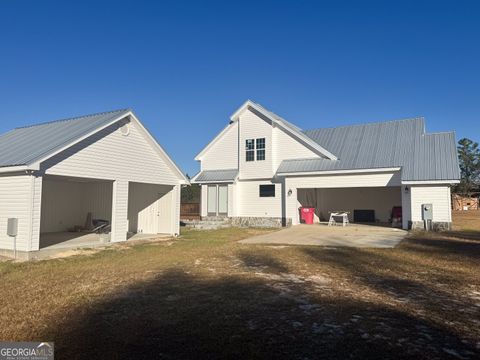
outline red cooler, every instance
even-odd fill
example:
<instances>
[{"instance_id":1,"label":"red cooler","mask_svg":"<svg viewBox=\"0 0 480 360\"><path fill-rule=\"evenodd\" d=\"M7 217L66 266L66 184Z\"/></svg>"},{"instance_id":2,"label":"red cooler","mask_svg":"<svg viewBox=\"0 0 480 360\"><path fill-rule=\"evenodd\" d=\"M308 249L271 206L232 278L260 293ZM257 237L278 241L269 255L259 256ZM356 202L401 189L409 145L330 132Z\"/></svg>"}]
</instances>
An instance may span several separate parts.
<instances>
[{"instance_id":1,"label":"red cooler","mask_svg":"<svg viewBox=\"0 0 480 360\"><path fill-rule=\"evenodd\" d=\"M309 224L313 224L314 222L314 218L315 208L311 207L300 207L300 215L301 223Z\"/></svg>"}]
</instances>

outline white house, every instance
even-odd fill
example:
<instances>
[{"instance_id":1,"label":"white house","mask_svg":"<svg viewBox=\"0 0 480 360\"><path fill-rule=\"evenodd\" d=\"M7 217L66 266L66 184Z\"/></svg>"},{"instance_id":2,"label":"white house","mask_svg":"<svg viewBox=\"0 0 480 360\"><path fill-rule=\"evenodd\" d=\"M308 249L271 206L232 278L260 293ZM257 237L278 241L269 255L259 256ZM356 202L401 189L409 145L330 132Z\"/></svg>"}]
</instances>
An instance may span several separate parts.
<instances>
[{"instance_id":1,"label":"white house","mask_svg":"<svg viewBox=\"0 0 480 360\"><path fill-rule=\"evenodd\" d=\"M311 206L316 208L316 221L327 219L331 211L349 211L351 222L362 218L385 223L390 220L392 208L402 206L404 228L423 226L422 204L433 204L433 224L438 228L448 228L451 223L451 207L450 186L459 182L460 177L454 132L426 133L424 119L420 118L329 128L323 128L305 131L256 103L249 100L232 115L229 124L194 158L200 162L200 172L192 179L193 183L201 184L201 216L230 216L233 223L256 225L274 225L299 224L299 206Z\"/></svg>"},{"instance_id":2,"label":"white house","mask_svg":"<svg viewBox=\"0 0 480 360\"><path fill-rule=\"evenodd\" d=\"M127 109L62 120L15 129L0 136L0 254L11 256L14 249L18 254L28 257L34 252L51 244L53 239L63 239L57 234L66 234L67 239L75 235L71 231L90 223L110 224L104 229L109 241L116 242L126 241L129 234L179 234L179 222L180 187L188 181L158 143L141 123L132 111ZM17 237L7 236L7 222L9 218L18 219Z\"/></svg>"}]
</instances>

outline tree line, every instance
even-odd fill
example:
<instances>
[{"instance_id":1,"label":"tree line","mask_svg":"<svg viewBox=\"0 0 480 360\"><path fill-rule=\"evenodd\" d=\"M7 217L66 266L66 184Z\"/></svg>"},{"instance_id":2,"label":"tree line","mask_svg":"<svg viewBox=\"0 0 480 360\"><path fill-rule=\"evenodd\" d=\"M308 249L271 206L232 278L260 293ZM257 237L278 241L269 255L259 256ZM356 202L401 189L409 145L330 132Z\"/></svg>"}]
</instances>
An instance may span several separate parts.
<instances>
[{"instance_id":1,"label":"tree line","mask_svg":"<svg viewBox=\"0 0 480 360\"><path fill-rule=\"evenodd\" d=\"M462 138L458 143L457 149L460 169L461 173L461 180L454 190L455 192L469 196L474 192L480 192L480 153L479 144L467 138Z\"/></svg>"}]
</instances>

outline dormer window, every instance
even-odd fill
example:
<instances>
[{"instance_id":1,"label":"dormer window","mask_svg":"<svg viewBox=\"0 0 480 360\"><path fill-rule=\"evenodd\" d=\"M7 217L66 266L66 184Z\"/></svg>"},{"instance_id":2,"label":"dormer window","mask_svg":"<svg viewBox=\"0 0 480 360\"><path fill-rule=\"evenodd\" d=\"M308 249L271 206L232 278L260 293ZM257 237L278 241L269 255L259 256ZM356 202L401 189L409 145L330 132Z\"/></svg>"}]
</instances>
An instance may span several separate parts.
<instances>
[{"instance_id":1,"label":"dormer window","mask_svg":"<svg viewBox=\"0 0 480 360\"><path fill-rule=\"evenodd\" d=\"M265 138L259 138L255 139L247 139L246 142L246 162L255 161L255 152L256 154L256 160L261 161L261 160L265 160Z\"/></svg>"},{"instance_id":2,"label":"dormer window","mask_svg":"<svg viewBox=\"0 0 480 360\"><path fill-rule=\"evenodd\" d=\"M246 161L254 161L255 159L255 144L254 139L247 139L246 142Z\"/></svg>"},{"instance_id":3,"label":"dormer window","mask_svg":"<svg viewBox=\"0 0 480 360\"><path fill-rule=\"evenodd\" d=\"M257 160L265 160L265 138L257 138L256 141Z\"/></svg>"}]
</instances>

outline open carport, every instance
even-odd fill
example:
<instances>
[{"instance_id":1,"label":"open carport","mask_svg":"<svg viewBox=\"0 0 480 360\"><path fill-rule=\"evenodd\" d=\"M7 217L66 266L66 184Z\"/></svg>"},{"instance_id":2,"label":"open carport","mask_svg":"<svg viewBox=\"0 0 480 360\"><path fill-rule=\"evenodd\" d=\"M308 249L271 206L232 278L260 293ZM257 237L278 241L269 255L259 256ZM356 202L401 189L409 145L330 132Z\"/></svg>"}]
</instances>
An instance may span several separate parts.
<instances>
[{"instance_id":1,"label":"open carport","mask_svg":"<svg viewBox=\"0 0 480 360\"><path fill-rule=\"evenodd\" d=\"M40 249L59 245L63 243L63 247L93 246L98 243L110 242L110 231L112 215L112 188L113 182L104 180L73 177L47 175L43 178L41 212L40 235Z\"/></svg>"},{"instance_id":2,"label":"open carport","mask_svg":"<svg viewBox=\"0 0 480 360\"><path fill-rule=\"evenodd\" d=\"M301 206L315 207L315 218L316 222L329 220L330 213L335 212L348 212L349 222L377 223L391 223L392 207L402 207L401 189L399 185L390 187L364 187L342 188L316 188L298 189L297 196Z\"/></svg>"}]
</instances>

